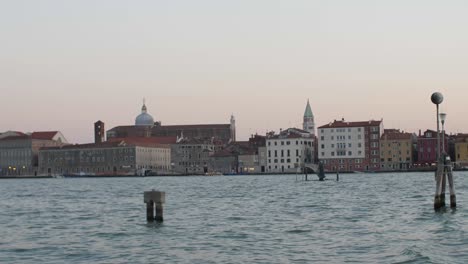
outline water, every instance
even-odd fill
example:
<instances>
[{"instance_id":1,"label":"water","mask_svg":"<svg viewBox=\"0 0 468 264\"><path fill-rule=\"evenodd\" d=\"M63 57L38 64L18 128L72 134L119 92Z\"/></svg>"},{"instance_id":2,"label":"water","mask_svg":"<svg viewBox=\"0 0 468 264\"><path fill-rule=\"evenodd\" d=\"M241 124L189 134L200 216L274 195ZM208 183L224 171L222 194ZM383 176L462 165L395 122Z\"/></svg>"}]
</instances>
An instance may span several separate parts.
<instances>
[{"instance_id":1,"label":"water","mask_svg":"<svg viewBox=\"0 0 468 264\"><path fill-rule=\"evenodd\" d=\"M271 176L118 178L14 180L0 180L0 263L342 263L346 262L365 263L468 263L468 172L454 174L459 208L436 213L433 209L434 180L433 173L393 174L342 174L339 181L325 181L295 182L295 176ZM142 192L153 188L166 191L165 220L163 224L146 224L146 211Z\"/></svg>"}]
</instances>

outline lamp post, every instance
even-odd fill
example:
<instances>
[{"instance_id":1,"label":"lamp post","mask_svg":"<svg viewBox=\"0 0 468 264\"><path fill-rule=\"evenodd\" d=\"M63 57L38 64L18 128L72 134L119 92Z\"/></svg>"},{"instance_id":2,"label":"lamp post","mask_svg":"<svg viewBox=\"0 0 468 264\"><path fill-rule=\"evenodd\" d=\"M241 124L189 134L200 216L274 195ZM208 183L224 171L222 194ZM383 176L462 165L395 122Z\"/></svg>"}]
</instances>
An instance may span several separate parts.
<instances>
[{"instance_id":1,"label":"lamp post","mask_svg":"<svg viewBox=\"0 0 468 264\"><path fill-rule=\"evenodd\" d=\"M447 114L445 113L440 113L439 116L442 126L442 132L441 130L442 136L442 154L445 154L445 132L444 127Z\"/></svg>"},{"instance_id":2,"label":"lamp post","mask_svg":"<svg viewBox=\"0 0 468 264\"><path fill-rule=\"evenodd\" d=\"M434 202L434 209L437 210L445 206L445 195L446 181L448 177L448 179L450 190L450 203L452 208L456 208L456 198L454 188L452 168L451 162L449 156L445 152L445 132L444 127L447 115L444 113L439 113L439 106L443 101L443 95L437 92L432 94L431 101L436 104L437 112L437 169L435 174L436 184L436 192ZM441 121L442 125L442 146L443 152L441 156L441 154L439 120Z\"/></svg>"},{"instance_id":3,"label":"lamp post","mask_svg":"<svg viewBox=\"0 0 468 264\"><path fill-rule=\"evenodd\" d=\"M431 101L435 104L436 104L436 108L437 124L437 162L439 161L440 155L440 132L439 128L440 124L439 119L439 105L443 102L444 98L442 94L438 92L434 92L431 97Z\"/></svg>"}]
</instances>

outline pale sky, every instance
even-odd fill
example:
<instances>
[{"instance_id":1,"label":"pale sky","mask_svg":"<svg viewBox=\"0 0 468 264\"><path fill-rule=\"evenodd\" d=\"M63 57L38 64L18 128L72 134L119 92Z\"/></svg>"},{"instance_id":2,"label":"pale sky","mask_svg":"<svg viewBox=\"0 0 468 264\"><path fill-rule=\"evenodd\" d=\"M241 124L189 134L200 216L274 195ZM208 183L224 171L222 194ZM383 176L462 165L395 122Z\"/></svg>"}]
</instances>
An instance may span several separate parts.
<instances>
[{"instance_id":1,"label":"pale sky","mask_svg":"<svg viewBox=\"0 0 468 264\"><path fill-rule=\"evenodd\" d=\"M430 101L431 92L440 91L446 98L441 108L448 113L447 128L448 133L468 132L468 1L400 0L383 1L371 0L284 0L246 0L134 1L110 0L42 1L0 0L0 131L13 130L25 131L61 130L69 141L76 143L92 142L93 138L93 123L100 119L106 123L106 130L118 125L132 125L141 108L142 99L146 98L148 109L155 119L168 124L228 123L231 114L235 114L239 139L247 139L250 134L290 127L300 127L307 99L311 102L317 127L338 119L357 121L383 118L385 128L398 128L410 132L435 128L435 108Z\"/></svg>"}]
</instances>

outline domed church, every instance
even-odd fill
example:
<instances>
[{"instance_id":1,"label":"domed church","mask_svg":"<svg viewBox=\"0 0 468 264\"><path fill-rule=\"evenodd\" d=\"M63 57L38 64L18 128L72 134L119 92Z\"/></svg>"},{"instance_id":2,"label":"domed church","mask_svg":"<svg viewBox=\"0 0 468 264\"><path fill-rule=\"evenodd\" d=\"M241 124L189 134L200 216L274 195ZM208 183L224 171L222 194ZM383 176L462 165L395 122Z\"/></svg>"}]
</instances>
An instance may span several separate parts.
<instances>
[{"instance_id":1,"label":"domed church","mask_svg":"<svg viewBox=\"0 0 468 264\"><path fill-rule=\"evenodd\" d=\"M143 105L141 110L141 114L138 115L135 120L135 126L154 126L154 121L153 117L149 114L147 112L147 108L145 104L145 101L143 101Z\"/></svg>"},{"instance_id":2,"label":"domed church","mask_svg":"<svg viewBox=\"0 0 468 264\"><path fill-rule=\"evenodd\" d=\"M231 119L229 123L221 124L193 124L173 125L163 126L160 121L155 121L153 117L148 112L145 101L143 101L141 112L135 119L135 125L127 126L117 126L107 131L107 139L137 137L163 137L186 138L208 139L212 140L216 139L226 143L236 141L235 117L231 115Z\"/></svg>"}]
</instances>

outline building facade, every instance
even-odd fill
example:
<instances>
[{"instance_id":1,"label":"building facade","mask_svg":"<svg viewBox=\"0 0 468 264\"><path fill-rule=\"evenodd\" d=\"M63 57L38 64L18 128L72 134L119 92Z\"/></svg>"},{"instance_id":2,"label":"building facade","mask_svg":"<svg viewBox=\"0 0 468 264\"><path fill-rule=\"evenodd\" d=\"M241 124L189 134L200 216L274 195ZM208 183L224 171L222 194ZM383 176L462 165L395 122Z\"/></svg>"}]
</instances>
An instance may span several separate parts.
<instances>
[{"instance_id":1,"label":"building facade","mask_svg":"<svg viewBox=\"0 0 468 264\"><path fill-rule=\"evenodd\" d=\"M207 173L210 171L210 167L211 157L216 150L216 145L214 141L208 140L197 139L191 138L186 138L188 139L183 139L176 143L171 146L172 152L172 159L173 169L175 173L189 175L202 175Z\"/></svg>"},{"instance_id":2,"label":"building facade","mask_svg":"<svg viewBox=\"0 0 468 264\"><path fill-rule=\"evenodd\" d=\"M437 161L437 132L432 130L426 130L422 135L420 134L417 140L418 159L417 163L422 166L427 166L434 165ZM445 135L444 143L446 152L448 150L448 144L449 136ZM442 145L441 146L441 153L442 151ZM440 143L442 144L442 139Z\"/></svg>"},{"instance_id":3,"label":"building facade","mask_svg":"<svg viewBox=\"0 0 468 264\"><path fill-rule=\"evenodd\" d=\"M413 163L413 141L414 135L410 133L406 133L395 129L385 129L380 142L381 150L381 169L385 171L403 171L407 170L411 168Z\"/></svg>"},{"instance_id":4,"label":"building facade","mask_svg":"<svg viewBox=\"0 0 468 264\"><path fill-rule=\"evenodd\" d=\"M332 171L379 171L381 167L380 162L380 139L383 132L383 121L377 121L347 122L344 120L333 122L318 128L318 150L319 160L323 162L325 170Z\"/></svg>"},{"instance_id":5,"label":"building facade","mask_svg":"<svg viewBox=\"0 0 468 264\"><path fill-rule=\"evenodd\" d=\"M28 134L20 133L22 132L9 133L4 137L0 139L0 176L29 176L38 175L38 159L39 149L45 147L63 146L69 144L68 143L64 136L59 131L48 131L46 132L35 132Z\"/></svg>"},{"instance_id":6,"label":"building facade","mask_svg":"<svg viewBox=\"0 0 468 264\"><path fill-rule=\"evenodd\" d=\"M124 141L118 141L88 144L72 145L57 147L42 148L39 153L39 166L41 175L68 175L72 176L89 175L105 176L114 175L145 175L146 172L150 171L155 174L166 174L170 172L171 168L171 150L169 145L164 145L150 142L132 141Z\"/></svg>"},{"instance_id":7,"label":"building facade","mask_svg":"<svg viewBox=\"0 0 468 264\"><path fill-rule=\"evenodd\" d=\"M294 128L290 128L278 133L280 134L269 133L266 138L267 166L266 171L270 173L295 173L307 163L311 163L315 160L314 145L315 144L313 135L306 131Z\"/></svg>"},{"instance_id":8,"label":"building facade","mask_svg":"<svg viewBox=\"0 0 468 264\"><path fill-rule=\"evenodd\" d=\"M455 139L455 160L457 167L468 168L468 134L459 134L454 137Z\"/></svg>"}]
</instances>

